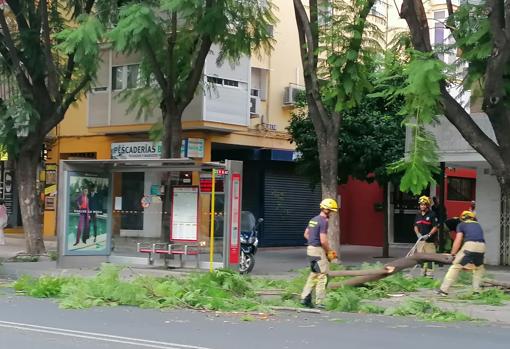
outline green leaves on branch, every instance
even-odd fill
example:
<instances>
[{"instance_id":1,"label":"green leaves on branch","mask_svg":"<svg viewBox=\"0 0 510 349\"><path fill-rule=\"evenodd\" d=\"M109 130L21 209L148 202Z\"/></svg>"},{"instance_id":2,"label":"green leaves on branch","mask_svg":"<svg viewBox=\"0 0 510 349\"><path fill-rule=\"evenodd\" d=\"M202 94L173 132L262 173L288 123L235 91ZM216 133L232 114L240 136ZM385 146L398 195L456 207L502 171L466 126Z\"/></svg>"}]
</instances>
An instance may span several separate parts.
<instances>
[{"instance_id":1,"label":"green leaves on branch","mask_svg":"<svg viewBox=\"0 0 510 349\"><path fill-rule=\"evenodd\" d=\"M33 108L32 104L27 102L20 93L15 93L2 103L0 113L0 142L6 149L11 156L18 153L17 152L20 146L26 139L30 132L34 131L37 123L40 119L38 112Z\"/></svg>"},{"instance_id":2,"label":"green leaves on branch","mask_svg":"<svg viewBox=\"0 0 510 349\"><path fill-rule=\"evenodd\" d=\"M10 157L15 159L20 151L27 146L26 137L42 140L44 135L39 134L55 127L63 117L70 103L78 99L81 94L86 91L96 74L99 63L100 44L103 40L104 26L96 16L89 14L95 1L68 0L66 1L48 1L46 12L39 1L21 1L19 10L15 17L8 18L9 28L13 37L16 55L22 63L16 62L10 49L1 52L2 75L9 77L5 84L10 93L2 103L0 114L0 142L8 149ZM26 79L15 79L11 76L19 70L20 63ZM31 141L29 147L36 148L41 145ZM3 47L8 46L3 37L0 41ZM49 100L40 100L49 95Z\"/></svg>"},{"instance_id":3,"label":"green leaves on branch","mask_svg":"<svg viewBox=\"0 0 510 349\"><path fill-rule=\"evenodd\" d=\"M460 56L462 61L468 63L464 86L467 89L473 88L473 84L481 82L486 70L488 60L492 52L492 36L490 30L490 25L488 17L489 11L485 3L479 5L469 4L462 4L448 19L447 23L453 30L452 32L455 39L455 43L453 47Z\"/></svg>"},{"instance_id":4,"label":"green leaves on branch","mask_svg":"<svg viewBox=\"0 0 510 349\"><path fill-rule=\"evenodd\" d=\"M218 56L220 63L224 58L234 62L245 54L250 54L260 49L270 49L273 41L269 27L276 22L273 12L274 8L270 1L263 7L258 0L219 0L214 7L207 7L207 2L192 0L163 0L159 3L147 2L130 4L121 9L118 23L108 35L116 50L125 53L142 53L142 63L149 67L152 73L159 68L165 76L173 80L175 94L186 87L186 79L193 67L199 46L206 40L218 45L220 49Z\"/></svg>"},{"instance_id":5,"label":"green leaves on branch","mask_svg":"<svg viewBox=\"0 0 510 349\"><path fill-rule=\"evenodd\" d=\"M401 113L410 117L415 117L419 119L419 123L428 124L436 120L437 116L440 111L439 104L439 98L441 94L440 87L440 82L445 79L446 64L432 56L418 52L414 52L411 60L404 71L407 77L406 84L401 93L406 97L406 103L402 109Z\"/></svg>"},{"instance_id":6,"label":"green leaves on branch","mask_svg":"<svg viewBox=\"0 0 510 349\"><path fill-rule=\"evenodd\" d=\"M438 163L439 165L439 159L437 155L437 145L434 136L425 130L424 126L419 126L415 124L406 124L412 135L412 142L408 156L392 164L388 168L391 173L405 172L400 183L400 190L404 192L411 192L417 196L431 183L435 183L433 175L439 173Z\"/></svg>"},{"instance_id":7,"label":"green leaves on branch","mask_svg":"<svg viewBox=\"0 0 510 349\"><path fill-rule=\"evenodd\" d=\"M141 3L136 3L123 7L120 12L119 21L113 30L109 32L108 36L112 41L114 49L126 53L133 53L145 49L147 44L153 45L162 43L165 37L164 27L160 17L156 15L155 11L150 5ZM154 47L159 51L158 59L164 60L160 45Z\"/></svg>"},{"instance_id":8,"label":"green leaves on branch","mask_svg":"<svg viewBox=\"0 0 510 349\"><path fill-rule=\"evenodd\" d=\"M394 308L388 308L384 313L385 315L396 316L415 316L426 321L443 322L472 321L473 319L466 314L454 311L443 310L438 306L434 304L429 300L419 299L409 299L403 304Z\"/></svg>"},{"instance_id":9,"label":"green leaves on branch","mask_svg":"<svg viewBox=\"0 0 510 349\"><path fill-rule=\"evenodd\" d=\"M152 117L156 116L155 110L158 108L162 98L162 93L161 89L148 85L134 89L126 89L119 94L118 99L122 102L128 103L128 112L132 110L136 110L136 115L137 119L143 119L146 123ZM157 121L153 119L151 122Z\"/></svg>"},{"instance_id":10,"label":"green leaves on branch","mask_svg":"<svg viewBox=\"0 0 510 349\"><path fill-rule=\"evenodd\" d=\"M88 74L95 75L98 65L100 48L99 45L103 40L104 32L104 26L97 18L91 15L82 15L77 20L79 26L68 28L57 34L57 40L61 42L57 45L57 49L61 52L66 55L74 54L74 61Z\"/></svg>"},{"instance_id":11,"label":"green leaves on branch","mask_svg":"<svg viewBox=\"0 0 510 349\"><path fill-rule=\"evenodd\" d=\"M320 38L319 55L326 58L319 60L319 73L324 80L321 92L324 102L330 111L341 112L353 108L361 104L363 97L372 87L369 78L376 54L381 50L378 40L382 37L382 33L377 26L371 23L363 16L364 10L368 15L370 0L361 0L353 2L340 0L329 2L328 7L321 10L319 25Z\"/></svg>"},{"instance_id":12,"label":"green leaves on branch","mask_svg":"<svg viewBox=\"0 0 510 349\"><path fill-rule=\"evenodd\" d=\"M439 172L439 159L437 153L438 149L435 139L431 133L426 131L426 126L433 124L437 119L437 115L441 113L439 102L440 96L440 83L445 79L446 65L432 55L413 51L411 55L411 59L403 71L406 78L404 86L390 91L389 98L404 97L406 101L399 114L406 116L404 122L411 134L411 140L407 156L389 166L389 172L399 172L406 171L401 181L400 189L406 192L410 191L417 195L430 184L434 182L433 175Z\"/></svg>"},{"instance_id":13,"label":"green leaves on branch","mask_svg":"<svg viewBox=\"0 0 510 349\"><path fill-rule=\"evenodd\" d=\"M405 122L412 137L409 147L407 157L389 167L391 171L406 171L401 183L401 191L411 191L416 194L420 193L429 183L434 182L434 174L438 173L438 164L437 145L432 134L427 131L427 127L436 122L436 116L442 113L439 103L440 97L440 81L452 81L457 84L460 79L464 79L464 90L473 89L472 96L483 94L483 81L489 57L492 53L492 40L486 4L477 5L463 4L447 20L446 25L452 32L455 43L444 47L436 47L436 53L456 54L460 56L458 60L449 66L432 55L412 51L408 51L410 60L405 69L406 81L404 88L394 90L386 92L387 97L396 96L405 96L406 102L401 112L407 117ZM468 75L458 77L459 68L465 68ZM508 91L510 92L510 82L506 82Z\"/></svg>"},{"instance_id":14,"label":"green leaves on branch","mask_svg":"<svg viewBox=\"0 0 510 349\"><path fill-rule=\"evenodd\" d=\"M265 308L255 294L252 281L232 271L226 270L216 270L211 273L197 273L179 278L173 277L163 278L139 277L131 281L123 280L120 276L122 267L104 264L98 274L94 278L71 277L55 277L45 276L38 278L34 278L26 276L20 278L14 285L15 291L35 297L46 298L52 297L59 298L60 307L70 309L81 309L96 306L111 306L122 305L137 306L145 308L186 308L231 311L244 311L261 310Z\"/></svg>"}]
</instances>

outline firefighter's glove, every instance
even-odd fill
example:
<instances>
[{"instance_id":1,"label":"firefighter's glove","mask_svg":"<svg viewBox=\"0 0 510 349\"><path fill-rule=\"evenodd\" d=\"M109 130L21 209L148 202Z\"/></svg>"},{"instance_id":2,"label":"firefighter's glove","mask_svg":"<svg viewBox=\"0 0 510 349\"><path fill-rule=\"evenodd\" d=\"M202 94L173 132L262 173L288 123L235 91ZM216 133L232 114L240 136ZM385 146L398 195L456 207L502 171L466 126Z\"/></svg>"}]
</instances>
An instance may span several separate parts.
<instances>
[{"instance_id":1,"label":"firefighter's glove","mask_svg":"<svg viewBox=\"0 0 510 349\"><path fill-rule=\"evenodd\" d=\"M430 239L430 234L424 234L426 235L422 235L422 241L424 241L428 239L429 237Z\"/></svg>"},{"instance_id":2,"label":"firefighter's glove","mask_svg":"<svg viewBox=\"0 0 510 349\"><path fill-rule=\"evenodd\" d=\"M330 262L337 259L337 255L336 251L332 250L329 250L327 253L327 258L329 262L330 260Z\"/></svg>"}]
</instances>

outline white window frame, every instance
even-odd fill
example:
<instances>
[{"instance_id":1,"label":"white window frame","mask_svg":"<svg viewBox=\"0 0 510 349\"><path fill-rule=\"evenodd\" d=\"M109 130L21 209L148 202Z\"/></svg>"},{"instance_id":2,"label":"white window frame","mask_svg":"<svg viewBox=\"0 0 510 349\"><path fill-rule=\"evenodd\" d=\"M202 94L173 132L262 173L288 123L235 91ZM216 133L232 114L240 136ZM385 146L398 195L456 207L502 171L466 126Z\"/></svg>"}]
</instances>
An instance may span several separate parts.
<instances>
[{"instance_id":1,"label":"white window frame","mask_svg":"<svg viewBox=\"0 0 510 349\"><path fill-rule=\"evenodd\" d=\"M242 86L243 82L238 80L229 79L223 78L216 76L207 75L206 79L207 83L221 86L227 88L238 89L242 88ZM225 84L226 81L235 83L236 85L237 86ZM216 81L210 81L210 79L214 80Z\"/></svg>"},{"instance_id":2,"label":"white window frame","mask_svg":"<svg viewBox=\"0 0 510 349\"><path fill-rule=\"evenodd\" d=\"M138 63L134 63L132 64L118 65L112 66L111 70L112 70L111 90L114 91L122 91L128 89L135 89L141 87L140 78L140 64ZM138 72L139 70L136 86L130 87L128 87L128 77L129 67L133 67L131 66L138 66ZM120 69L121 71L121 79L122 87L120 88L114 88L114 81L116 81L116 76L114 73L114 69Z\"/></svg>"}]
</instances>

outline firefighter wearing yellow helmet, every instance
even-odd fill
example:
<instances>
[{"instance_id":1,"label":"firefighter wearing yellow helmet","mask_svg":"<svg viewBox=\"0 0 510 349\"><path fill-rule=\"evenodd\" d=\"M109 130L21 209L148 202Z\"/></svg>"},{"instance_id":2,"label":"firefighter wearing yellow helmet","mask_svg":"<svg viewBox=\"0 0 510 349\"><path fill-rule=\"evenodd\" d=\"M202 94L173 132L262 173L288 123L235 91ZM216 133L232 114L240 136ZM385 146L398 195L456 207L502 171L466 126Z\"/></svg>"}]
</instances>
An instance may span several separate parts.
<instances>
[{"instance_id":1,"label":"firefighter wearing yellow helmet","mask_svg":"<svg viewBox=\"0 0 510 349\"><path fill-rule=\"evenodd\" d=\"M337 258L335 251L330 249L327 236L328 226L328 220L331 212L338 212L338 204L336 200L329 198L325 198L320 204L321 213L310 220L304 234L306 240L308 245L307 250L307 255L310 260L310 265L311 271L303 290L301 297L301 302L304 306L313 307L312 296L313 289L315 289L315 307L324 308L324 302L326 295L327 274L329 270L329 262Z\"/></svg>"},{"instance_id":2,"label":"firefighter wearing yellow helmet","mask_svg":"<svg viewBox=\"0 0 510 349\"><path fill-rule=\"evenodd\" d=\"M440 224L437 217L430 207L431 205L431 201L429 197L425 196L421 196L418 201L419 205L419 211L415 217L414 224L414 231L419 240L421 239L417 247L417 252L422 253L436 253L436 241L438 229ZM427 262L422 265L423 269L423 275L429 277L433 277L434 264L430 262Z\"/></svg>"},{"instance_id":3,"label":"firefighter wearing yellow helmet","mask_svg":"<svg viewBox=\"0 0 510 349\"><path fill-rule=\"evenodd\" d=\"M483 229L476 219L476 214L471 211L463 211L460 217L461 222L457 227L457 233L453 244L451 253L455 258L452 265L449 269L438 292L441 295L447 295L450 287L456 280L461 270L465 269L473 271L472 283L474 292L479 292L481 282L484 272L484 254L486 249Z\"/></svg>"}]
</instances>

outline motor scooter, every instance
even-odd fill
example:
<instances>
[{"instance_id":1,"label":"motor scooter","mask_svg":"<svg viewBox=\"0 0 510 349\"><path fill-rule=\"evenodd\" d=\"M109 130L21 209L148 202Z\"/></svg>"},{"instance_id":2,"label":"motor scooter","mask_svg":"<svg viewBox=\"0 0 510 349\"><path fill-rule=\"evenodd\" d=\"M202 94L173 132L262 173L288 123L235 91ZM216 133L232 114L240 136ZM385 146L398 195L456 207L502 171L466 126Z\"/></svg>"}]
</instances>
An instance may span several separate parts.
<instances>
[{"instance_id":1,"label":"motor scooter","mask_svg":"<svg viewBox=\"0 0 510 349\"><path fill-rule=\"evenodd\" d=\"M241 251L240 258L239 270L241 274L248 274L253 270L255 263L255 257L258 247L258 229L260 225L264 220L260 218L256 221L254 214L248 211L242 211L241 216L241 223L240 246Z\"/></svg>"}]
</instances>

